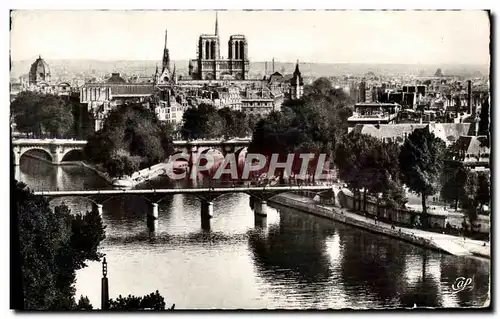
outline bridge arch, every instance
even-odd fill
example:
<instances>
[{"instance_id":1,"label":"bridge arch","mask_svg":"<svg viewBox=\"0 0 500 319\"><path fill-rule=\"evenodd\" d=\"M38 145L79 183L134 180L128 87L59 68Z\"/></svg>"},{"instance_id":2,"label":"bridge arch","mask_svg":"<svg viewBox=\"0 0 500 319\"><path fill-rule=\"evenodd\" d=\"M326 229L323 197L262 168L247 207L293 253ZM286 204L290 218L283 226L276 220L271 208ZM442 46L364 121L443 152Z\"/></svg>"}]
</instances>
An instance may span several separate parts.
<instances>
[{"instance_id":1,"label":"bridge arch","mask_svg":"<svg viewBox=\"0 0 500 319\"><path fill-rule=\"evenodd\" d=\"M53 157L50 151L46 148L39 146L35 146L33 147L21 148L20 152L17 153L18 159L18 164L19 164L24 155L32 151L41 151L47 155L48 155L48 159L45 160L52 162L54 161Z\"/></svg>"},{"instance_id":2,"label":"bridge arch","mask_svg":"<svg viewBox=\"0 0 500 319\"><path fill-rule=\"evenodd\" d=\"M70 161L74 160L76 161L80 161L86 158L83 150L78 148L73 148L75 149L69 149L64 152L61 157L61 163L66 161ZM73 157L76 157L76 159L73 159Z\"/></svg>"}]
</instances>

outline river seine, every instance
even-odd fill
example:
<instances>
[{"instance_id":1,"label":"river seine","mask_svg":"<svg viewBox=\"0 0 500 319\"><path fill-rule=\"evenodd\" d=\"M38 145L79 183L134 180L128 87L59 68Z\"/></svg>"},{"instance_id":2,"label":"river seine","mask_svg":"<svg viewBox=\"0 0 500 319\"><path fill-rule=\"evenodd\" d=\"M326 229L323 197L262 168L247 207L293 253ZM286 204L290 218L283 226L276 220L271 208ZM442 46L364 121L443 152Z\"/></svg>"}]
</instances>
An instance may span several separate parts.
<instances>
[{"instance_id":1,"label":"river seine","mask_svg":"<svg viewBox=\"0 0 500 319\"><path fill-rule=\"evenodd\" d=\"M106 226L106 237L100 249L107 257L110 297L115 298L119 295L144 295L158 290L165 298L168 306L175 303L177 309L238 309L379 308L407 306L438 307L482 306L488 298L490 262L482 259L450 256L290 209L270 204L267 220L256 220L249 204L249 196L244 194L228 194L215 200L213 209L214 214L209 231L201 228L199 199L189 195L175 195L159 203L159 220L156 238L151 241L146 225L146 214L150 208L145 200L139 197L126 197L111 199L104 204L103 221ZM53 166L35 159L23 157L20 167L16 167L15 177L35 190L57 190L105 189L110 187L92 171L78 166ZM77 273L77 297L87 295L95 308L100 308L101 263L92 262ZM74 212L83 212L91 209L91 204L82 198L65 198L54 203L65 202ZM459 277L472 278L473 287L456 293L452 286ZM143 185L139 188L178 186L161 177Z\"/></svg>"}]
</instances>

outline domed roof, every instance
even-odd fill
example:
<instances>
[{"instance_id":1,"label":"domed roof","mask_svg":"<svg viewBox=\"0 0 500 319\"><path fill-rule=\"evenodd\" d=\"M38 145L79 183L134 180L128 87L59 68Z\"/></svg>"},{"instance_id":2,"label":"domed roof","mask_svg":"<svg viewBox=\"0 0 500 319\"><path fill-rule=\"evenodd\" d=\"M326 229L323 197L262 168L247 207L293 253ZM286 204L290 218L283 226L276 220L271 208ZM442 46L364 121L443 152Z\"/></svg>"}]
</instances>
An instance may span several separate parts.
<instances>
[{"instance_id":1,"label":"domed roof","mask_svg":"<svg viewBox=\"0 0 500 319\"><path fill-rule=\"evenodd\" d=\"M50 70L48 65L39 55L39 57L31 66L30 70L30 74L40 74L38 73L50 74Z\"/></svg>"},{"instance_id":2,"label":"domed roof","mask_svg":"<svg viewBox=\"0 0 500 319\"><path fill-rule=\"evenodd\" d=\"M39 58L32 64L30 69L29 76L30 82L33 82L46 81L50 80L50 70L48 65L39 55Z\"/></svg>"}]
</instances>

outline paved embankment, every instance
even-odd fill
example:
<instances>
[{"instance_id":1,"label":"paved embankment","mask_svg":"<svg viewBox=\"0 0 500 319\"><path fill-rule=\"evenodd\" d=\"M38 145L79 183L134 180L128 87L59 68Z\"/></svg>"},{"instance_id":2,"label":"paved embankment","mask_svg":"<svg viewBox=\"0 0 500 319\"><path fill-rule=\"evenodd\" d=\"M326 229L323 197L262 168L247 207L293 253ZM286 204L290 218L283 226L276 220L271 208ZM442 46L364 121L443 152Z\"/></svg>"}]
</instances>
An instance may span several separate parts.
<instances>
[{"instance_id":1,"label":"paved embankment","mask_svg":"<svg viewBox=\"0 0 500 319\"><path fill-rule=\"evenodd\" d=\"M327 205L323 205L309 198L294 194L288 193L275 196L268 201L271 202L297 209L319 216L354 226L374 232L406 241L424 247L446 252L454 255L463 256L469 256L474 255L490 259L490 247L489 243L471 240L460 237L403 227L394 227L393 225L385 223L354 213L342 208Z\"/></svg>"}]
</instances>

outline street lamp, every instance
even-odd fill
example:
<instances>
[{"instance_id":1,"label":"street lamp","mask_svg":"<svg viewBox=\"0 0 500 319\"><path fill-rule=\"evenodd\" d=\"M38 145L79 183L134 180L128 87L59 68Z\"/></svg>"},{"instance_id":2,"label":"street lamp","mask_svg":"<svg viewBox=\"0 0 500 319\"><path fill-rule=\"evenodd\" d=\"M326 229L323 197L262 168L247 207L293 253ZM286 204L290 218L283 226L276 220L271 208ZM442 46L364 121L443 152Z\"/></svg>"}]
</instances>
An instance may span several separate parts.
<instances>
[{"instance_id":1,"label":"street lamp","mask_svg":"<svg viewBox=\"0 0 500 319\"><path fill-rule=\"evenodd\" d=\"M101 309L104 310L109 309L109 288L107 274L107 262L105 257L104 257L102 265L102 269L103 277L101 281Z\"/></svg>"},{"instance_id":2,"label":"street lamp","mask_svg":"<svg viewBox=\"0 0 500 319\"><path fill-rule=\"evenodd\" d=\"M102 265L102 269L103 277L106 278L107 276L107 262L105 257L104 257Z\"/></svg>"}]
</instances>

